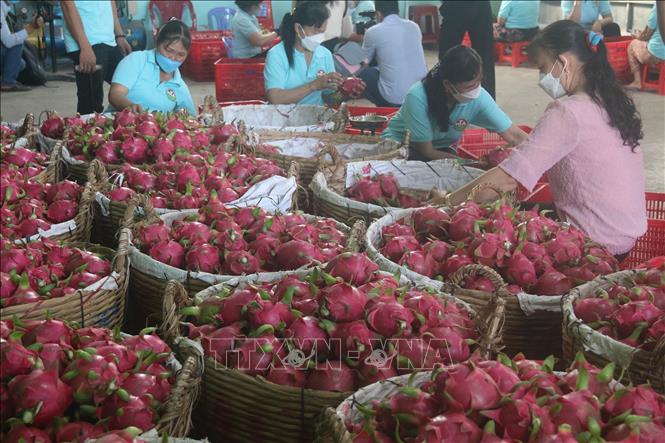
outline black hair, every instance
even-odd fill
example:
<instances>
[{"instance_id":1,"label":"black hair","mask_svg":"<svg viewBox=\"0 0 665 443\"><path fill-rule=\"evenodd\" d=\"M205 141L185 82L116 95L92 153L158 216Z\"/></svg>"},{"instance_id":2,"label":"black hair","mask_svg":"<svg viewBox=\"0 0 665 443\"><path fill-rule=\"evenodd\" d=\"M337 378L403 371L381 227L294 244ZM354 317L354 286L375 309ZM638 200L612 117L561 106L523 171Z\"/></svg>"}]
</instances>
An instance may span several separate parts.
<instances>
[{"instance_id":1,"label":"black hair","mask_svg":"<svg viewBox=\"0 0 665 443\"><path fill-rule=\"evenodd\" d=\"M479 55L474 49L461 45L457 45L446 51L443 57L428 73L422 82L427 96L429 113L434 116L441 131L445 132L449 129L450 110L448 104L448 98L442 81L446 80L453 84L468 82L478 77L482 71L482 61Z\"/></svg>"},{"instance_id":2,"label":"black hair","mask_svg":"<svg viewBox=\"0 0 665 443\"><path fill-rule=\"evenodd\" d=\"M294 26L297 23L303 27L310 26L321 27L328 20L330 13L328 9L322 1L300 1L292 13L286 13L282 21L281 32L281 36L288 61L290 66L293 67L293 55L296 38L296 34Z\"/></svg>"},{"instance_id":3,"label":"black hair","mask_svg":"<svg viewBox=\"0 0 665 443\"><path fill-rule=\"evenodd\" d=\"M235 3L238 7L239 8L245 12L248 12L252 8L258 6L262 3L262 1L242 0L236 0Z\"/></svg>"},{"instance_id":4,"label":"black hair","mask_svg":"<svg viewBox=\"0 0 665 443\"><path fill-rule=\"evenodd\" d=\"M375 1L375 8L376 12L379 12L385 17L392 14L399 14L399 4L397 0L384 0L380 1Z\"/></svg>"},{"instance_id":5,"label":"black hair","mask_svg":"<svg viewBox=\"0 0 665 443\"><path fill-rule=\"evenodd\" d=\"M191 44L191 34L189 28L182 21L171 19L161 27L156 38L155 47L158 47L162 45L168 46L173 43L179 41L189 51Z\"/></svg>"},{"instance_id":6,"label":"black hair","mask_svg":"<svg viewBox=\"0 0 665 443\"><path fill-rule=\"evenodd\" d=\"M589 34L581 25L569 20L562 20L551 24L542 30L532 41L529 47L529 56L533 60L540 51L544 51L556 57L565 52L571 51L584 64L582 70L586 80L585 91L592 99L596 103L604 108L609 117L610 125L620 132L624 145L630 146L632 150L639 145L639 141L643 136L641 118L632 99L628 96L624 89L617 79L614 71L608 61L606 47L602 40L594 47L588 42Z\"/></svg>"}]
</instances>

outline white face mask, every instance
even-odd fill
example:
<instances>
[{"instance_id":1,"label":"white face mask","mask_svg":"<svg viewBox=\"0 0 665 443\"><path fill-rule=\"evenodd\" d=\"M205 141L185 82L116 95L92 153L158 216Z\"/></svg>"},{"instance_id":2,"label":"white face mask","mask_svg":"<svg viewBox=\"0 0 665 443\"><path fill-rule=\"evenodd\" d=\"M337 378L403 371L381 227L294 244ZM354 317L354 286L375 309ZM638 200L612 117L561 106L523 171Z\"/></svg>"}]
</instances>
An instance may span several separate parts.
<instances>
[{"instance_id":1,"label":"white face mask","mask_svg":"<svg viewBox=\"0 0 665 443\"><path fill-rule=\"evenodd\" d=\"M554 68L554 64L548 74L540 73L539 85L548 95L554 99L557 99L567 95L567 92L561 83L560 78L554 77L552 73ZM567 62L564 58L564 63L561 75L565 72Z\"/></svg>"},{"instance_id":2,"label":"white face mask","mask_svg":"<svg viewBox=\"0 0 665 443\"><path fill-rule=\"evenodd\" d=\"M321 33L309 36L306 35L303 28L299 25L302 32L305 37L301 37L301 43L304 48L310 52L314 52L317 47L324 41L325 37L325 33Z\"/></svg>"},{"instance_id":3,"label":"white face mask","mask_svg":"<svg viewBox=\"0 0 665 443\"><path fill-rule=\"evenodd\" d=\"M481 86L480 83L477 87L472 90L461 93L457 91L455 87L451 85L452 93L453 96L456 101L461 104L465 104L470 102L476 99L480 96L481 92Z\"/></svg>"}]
</instances>

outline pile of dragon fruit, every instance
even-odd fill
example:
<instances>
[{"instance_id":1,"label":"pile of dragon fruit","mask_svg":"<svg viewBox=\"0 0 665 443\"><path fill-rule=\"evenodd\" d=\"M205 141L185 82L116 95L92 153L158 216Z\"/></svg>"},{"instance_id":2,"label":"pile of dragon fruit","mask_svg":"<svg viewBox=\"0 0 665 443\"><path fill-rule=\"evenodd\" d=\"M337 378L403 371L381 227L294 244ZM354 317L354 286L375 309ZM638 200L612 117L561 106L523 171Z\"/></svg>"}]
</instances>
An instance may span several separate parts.
<instances>
[{"instance_id":1,"label":"pile of dragon fruit","mask_svg":"<svg viewBox=\"0 0 665 443\"><path fill-rule=\"evenodd\" d=\"M129 437L133 430L148 431L156 425L161 407L169 397L174 379L166 364L171 352L168 346L149 329L135 336L121 336L116 332L103 328L90 327L74 329L61 321L50 319L38 321L0 321L0 361L1 380L0 389L3 442L9 443L30 442L83 442L90 438L104 437L101 441L116 442L132 441Z\"/></svg>"},{"instance_id":2,"label":"pile of dragon fruit","mask_svg":"<svg viewBox=\"0 0 665 443\"><path fill-rule=\"evenodd\" d=\"M134 245L154 259L174 267L186 270L229 275L238 275L294 269L313 264L326 262L343 252L347 238L332 219L308 220L301 212L282 215L270 215L259 207L236 209L226 207L218 200L215 205L209 203L194 214L173 222L170 228L162 221L140 226L135 229Z\"/></svg>"},{"instance_id":3,"label":"pile of dragon fruit","mask_svg":"<svg viewBox=\"0 0 665 443\"><path fill-rule=\"evenodd\" d=\"M591 327L605 335L633 347L649 350L653 350L656 345L665 335L665 263L659 267L640 271L632 278L626 278L624 282L615 284L607 289L599 289L585 298L577 298L574 303L574 311L576 316Z\"/></svg>"},{"instance_id":4,"label":"pile of dragon fruit","mask_svg":"<svg viewBox=\"0 0 665 443\"><path fill-rule=\"evenodd\" d=\"M364 177L359 180L351 187L347 189L346 193L348 197L361 202L375 204L380 206L410 208L422 206L422 203L416 198L402 191L394 175L390 174L378 174L371 177Z\"/></svg>"},{"instance_id":5,"label":"pile of dragon fruit","mask_svg":"<svg viewBox=\"0 0 665 443\"><path fill-rule=\"evenodd\" d=\"M450 276L463 266L476 263L495 269L509 283L508 290L515 295L521 291L541 295L561 295L567 293L571 288L600 276L617 271L618 264L615 258L604 248L593 242L580 231L568 225L562 224L534 211L521 211L500 200L492 203L481 205L471 202L446 210L433 207L425 207L414 211L410 221L403 221L382 228L383 243L379 251L390 260L406 267L412 271L431 278L442 278ZM465 288L491 292L495 289L489 279L480 277L466 279Z\"/></svg>"},{"instance_id":6,"label":"pile of dragon fruit","mask_svg":"<svg viewBox=\"0 0 665 443\"><path fill-rule=\"evenodd\" d=\"M9 143L13 142L16 138L16 131L10 127L4 124L0 124L0 143Z\"/></svg>"},{"instance_id":7,"label":"pile of dragon fruit","mask_svg":"<svg viewBox=\"0 0 665 443\"><path fill-rule=\"evenodd\" d=\"M21 181L29 179L39 174L45 170L48 158L46 154L35 151L22 147L13 147L9 145L3 145L0 150L0 180L2 180L2 187L4 188L14 181Z\"/></svg>"},{"instance_id":8,"label":"pile of dragon fruit","mask_svg":"<svg viewBox=\"0 0 665 443\"><path fill-rule=\"evenodd\" d=\"M238 132L233 125L223 125L210 130L201 128L199 122L188 116L165 115L160 113L134 113L128 108L110 117L96 114L86 121L79 116L61 118L58 114L46 120L41 127L42 135L57 139L62 139L66 127L69 131L65 146L74 159L88 161L96 158L107 164L121 164L126 163L134 165L170 160L177 153L200 153L205 155L212 143L218 144L226 141L230 136Z\"/></svg>"},{"instance_id":9,"label":"pile of dragon fruit","mask_svg":"<svg viewBox=\"0 0 665 443\"><path fill-rule=\"evenodd\" d=\"M22 180L20 181L10 181L4 186L0 186L2 206L0 210L1 223L0 232L3 237L10 238L24 238L38 234L39 230L48 231L52 224L58 224L74 219L78 212L79 202L82 192L82 187L74 182L65 180L55 184L44 184L34 181Z\"/></svg>"},{"instance_id":10,"label":"pile of dragon fruit","mask_svg":"<svg viewBox=\"0 0 665 443\"><path fill-rule=\"evenodd\" d=\"M124 180L123 186L116 187L107 193L111 201L127 201L137 193L149 195L154 207L172 209L195 209L207 204L216 204L215 200L225 203L234 201L241 197L255 184L273 176L285 176L284 171L271 161L241 154L232 154L219 150L216 155L209 154L207 158L197 154L176 154L170 161L162 161L140 169L127 164L122 166L117 172L123 174Z\"/></svg>"},{"instance_id":11,"label":"pile of dragon fruit","mask_svg":"<svg viewBox=\"0 0 665 443\"><path fill-rule=\"evenodd\" d=\"M0 248L0 306L5 307L21 304L32 303L47 299L56 298L75 293L77 290L86 288L111 275L111 263L107 257L113 252L109 250L90 251L59 244L48 239L24 244L17 244L2 238Z\"/></svg>"},{"instance_id":12,"label":"pile of dragon fruit","mask_svg":"<svg viewBox=\"0 0 665 443\"><path fill-rule=\"evenodd\" d=\"M589 364L580 354L571 367L564 373L552 372L553 358L542 361L528 360L518 356L513 361L503 355L496 361L470 361L446 367L433 372L431 380L419 387L406 384L384 399L371 401L359 407L366 418L359 423L346 423L348 429L355 434L354 442L424 442L429 443L452 442L479 443L523 442L544 443L617 442L655 443L662 441L665 430L665 398L647 385L623 387L612 381L613 363L601 370Z\"/></svg>"},{"instance_id":13,"label":"pile of dragon fruit","mask_svg":"<svg viewBox=\"0 0 665 443\"><path fill-rule=\"evenodd\" d=\"M443 300L430 291L400 286L393 276L377 272L378 266L361 253L344 253L328 263L324 269L315 268L305 276L290 275L274 282L224 290L216 295L198 301L196 306L184 308L182 313L195 324L189 324L189 337L200 340L206 355L226 366L253 376L260 375L277 384L321 390L346 392L379 380L420 369L432 369L436 365L464 361L470 357L470 343L478 337L474 320L465 308Z\"/></svg>"}]
</instances>

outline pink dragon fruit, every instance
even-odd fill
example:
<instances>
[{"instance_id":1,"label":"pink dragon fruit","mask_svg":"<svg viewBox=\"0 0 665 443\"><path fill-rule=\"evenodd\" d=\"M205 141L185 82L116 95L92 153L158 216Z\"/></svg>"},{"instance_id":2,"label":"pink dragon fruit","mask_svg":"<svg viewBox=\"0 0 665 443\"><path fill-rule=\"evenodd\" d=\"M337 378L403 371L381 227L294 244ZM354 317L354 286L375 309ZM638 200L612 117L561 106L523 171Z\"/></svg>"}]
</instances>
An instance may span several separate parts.
<instances>
[{"instance_id":1,"label":"pink dragon fruit","mask_svg":"<svg viewBox=\"0 0 665 443\"><path fill-rule=\"evenodd\" d=\"M374 272L378 271L379 267L368 258L366 254L349 252L341 254L327 264L325 271L336 277L340 277L349 284L358 286L367 283Z\"/></svg>"},{"instance_id":2,"label":"pink dragon fruit","mask_svg":"<svg viewBox=\"0 0 665 443\"><path fill-rule=\"evenodd\" d=\"M14 377L10 382L8 386L10 399L18 415L22 416L24 422L33 424L39 427L45 427L55 418L63 415L72 402L72 389L60 380L55 370L41 370L37 369L27 374Z\"/></svg>"},{"instance_id":3,"label":"pink dragon fruit","mask_svg":"<svg viewBox=\"0 0 665 443\"><path fill-rule=\"evenodd\" d=\"M149 250L149 254L153 259L177 268L183 268L185 263L185 249L178 242L170 240L171 241L160 241L154 244Z\"/></svg>"},{"instance_id":4,"label":"pink dragon fruit","mask_svg":"<svg viewBox=\"0 0 665 443\"><path fill-rule=\"evenodd\" d=\"M412 217L414 228L417 234L422 237L427 237L432 236L436 238L443 239L447 237L447 227L451 220L450 216L443 210L431 206L427 207L421 208L413 212Z\"/></svg>"},{"instance_id":5,"label":"pink dragon fruit","mask_svg":"<svg viewBox=\"0 0 665 443\"><path fill-rule=\"evenodd\" d=\"M285 270L290 270L297 269L303 266L311 264L319 260L321 256L317 247L301 240L291 240L280 245L277 249L275 255L275 259L280 269Z\"/></svg>"},{"instance_id":6,"label":"pink dragon fruit","mask_svg":"<svg viewBox=\"0 0 665 443\"><path fill-rule=\"evenodd\" d=\"M399 264L418 274L424 275L428 277L434 277L435 269L437 269L436 263L427 255L421 251L410 251L405 253L399 261Z\"/></svg>"},{"instance_id":7,"label":"pink dragon fruit","mask_svg":"<svg viewBox=\"0 0 665 443\"><path fill-rule=\"evenodd\" d=\"M364 308L367 301L367 295L356 288L346 283L338 283L331 286L328 286L320 290L319 297L321 305L320 308L321 314L328 319L338 322L349 322L358 320L362 317Z\"/></svg>"},{"instance_id":8,"label":"pink dragon fruit","mask_svg":"<svg viewBox=\"0 0 665 443\"><path fill-rule=\"evenodd\" d=\"M306 388L327 391L348 392L355 390L356 384L356 375L355 370L351 368L341 361L325 361L327 362L317 363L315 368L312 369L307 379Z\"/></svg>"},{"instance_id":9,"label":"pink dragon fruit","mask_svg":"<svg viewBox=\"0 0 665 443\"><path fill-rule=\"evenodd\" d=\"M367 323L371 328L385 338L400 336L408 336L411 332L411 325L414 320L414 316L408 308L396 302L390 303L379 303L374 306L367 313Z\"/></svg>"},{"instance_id":10,"label":"pink dragon fruit","mask_svg":"<svg viewBox=\"0 0 665 443\"><path fill-rule=\"evenodd\" d=\"M482 436L482 430L470 419L459 413L447 413L447 414L434 417L425 428L425 443L438 443L447 441L454 442L480 443Z\"/></svg>"}]
</instances>

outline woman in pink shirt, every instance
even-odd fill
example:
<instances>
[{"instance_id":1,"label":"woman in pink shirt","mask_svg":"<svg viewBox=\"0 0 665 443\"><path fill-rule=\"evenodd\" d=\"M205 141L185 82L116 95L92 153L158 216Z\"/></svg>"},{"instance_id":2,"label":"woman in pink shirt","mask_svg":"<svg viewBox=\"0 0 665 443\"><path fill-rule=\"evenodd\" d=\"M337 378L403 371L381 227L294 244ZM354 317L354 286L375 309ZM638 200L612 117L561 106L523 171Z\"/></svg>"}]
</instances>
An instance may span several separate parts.
<instances>
[{"instance_id":1,"label":"woman in pink shirt","mask_svg":"<svg viewBox=\"0 0 665 443\"><path fill-rule=\"evenodd\" d=\"M533 41L529 49L530 56L540 70L540 86L554 99L526 141L517 146L506 160L477 179L449 195L448 199L451 204L458 204L465 200L473 188L480 184L489 184L506 192L514 190L519 184L531 191L543 173L548 173L553 198L559 218L586 232L593 239L621 259L632 249L637 238L646 233L645 180L642 153L638 144L643 135L640 117L631 98L626 95L607 60L607 53L601 35L586 31L579 25L567 19L548 25ZM489 191L478 193L479 200L497 198Z\"/></svg>"}]
</instances>

